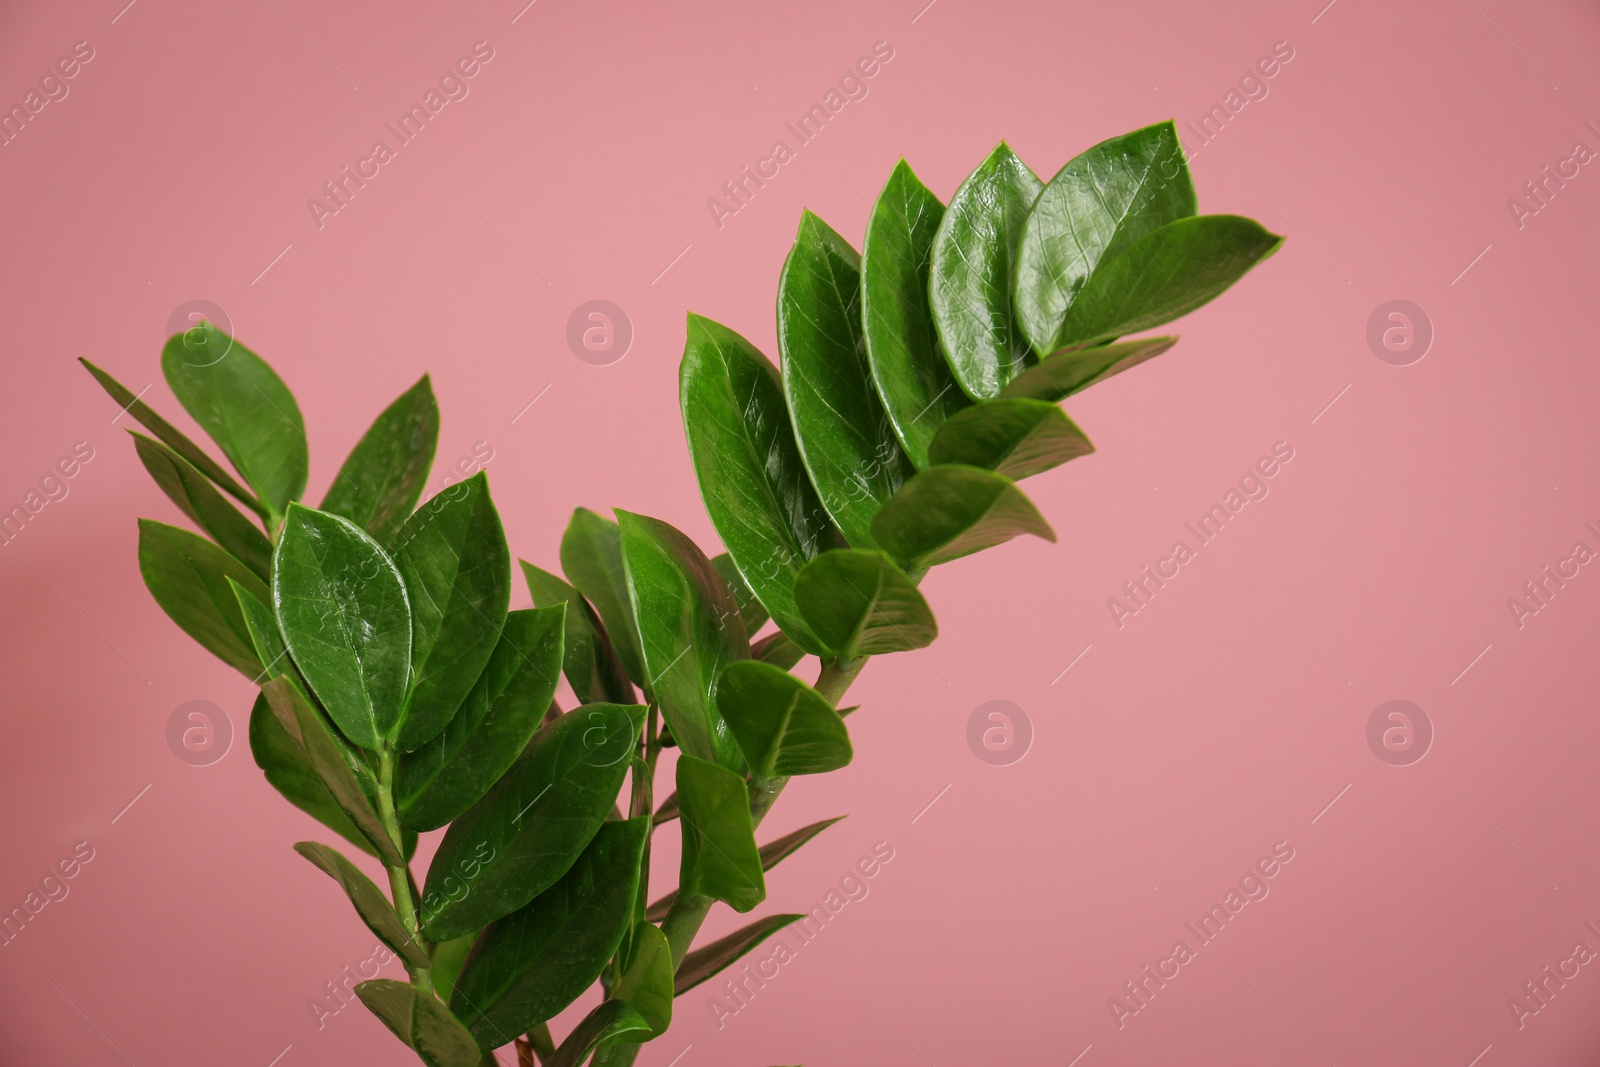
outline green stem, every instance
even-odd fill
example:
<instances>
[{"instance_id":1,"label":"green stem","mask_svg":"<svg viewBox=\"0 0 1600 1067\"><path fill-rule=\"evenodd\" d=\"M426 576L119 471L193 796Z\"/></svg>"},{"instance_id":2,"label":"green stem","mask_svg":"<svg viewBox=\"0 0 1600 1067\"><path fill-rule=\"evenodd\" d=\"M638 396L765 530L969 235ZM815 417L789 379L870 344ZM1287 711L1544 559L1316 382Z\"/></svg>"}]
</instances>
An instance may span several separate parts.
<instances>
[{"instance_id":1,"label":"green stem","mask_svg":"<svg viewBox=\"0 0 1600 1067\"><path fill-rule=\"evenodd\" d=\"M431 947L421 932L414 888L408 865L402 863L398 865L385 864L390 882L391 893L397 915L414 940L427 952ZM379 771L378 812L382 825L398 849L403 849L401 832L394 800L395 784L395 762L393 753L386 747L379 750ZM431 996L434 992L430 968L419 968L406 963L407 970L414 986Z\"/></svg>"}]
</instances>

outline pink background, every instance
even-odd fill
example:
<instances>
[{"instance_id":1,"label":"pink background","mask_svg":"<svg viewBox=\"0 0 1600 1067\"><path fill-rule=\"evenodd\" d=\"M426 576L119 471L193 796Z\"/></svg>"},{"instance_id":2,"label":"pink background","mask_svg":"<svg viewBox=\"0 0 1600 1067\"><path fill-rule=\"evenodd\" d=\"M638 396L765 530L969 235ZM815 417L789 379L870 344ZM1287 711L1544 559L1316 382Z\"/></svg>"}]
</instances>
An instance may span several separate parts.
<instances>
[{"instance_id":1,"label":"pink background","mask_svg":"<svg viewBox=\"0 0 1600 1067\"><path fill-rule=\"evenodd\" d=\"M481 440L515 552L549 567L570 508L620 506L666 518L711 545L673 400L686 309L724 320L772 353L775 277L803 205L858 241L876 191L902 153L942 198L1002 136L1043 176L1095 141L1170 116L1194 122L1281 40L1295 56L1192 162L1204 211L1252 214L1290 241L1232 293L1182 322L1176 351L1073 402L1101 451L1027 484L1061 542L1025 541L937 571L924 584L944 631L931 650L876 661L851 695L857 759L844 773L794 783L766 827L773 834L834 814L852 815L772 874L769 909L806 910L879 840L896 856L834 922L719 1030L707 986L681 999L673 1031L643 1054L648 1065L966 1063L1580 1064L1600 1053L1600 967L1587 966L1519 1030L1507 1001L1600 924L1594 696L1600 575L1589 565L1520 630L1506 600L1600 525L1592 328L1600 179L1587 167L1519 230L1506 201L1600 123L1593 5L1484 1L981 4L966 0L754 5L691 0L591 3L342 4L100 0L88 5L9 4L0 19L0 102L10 106L79 39L96 55L0 156L7 209L0 505L18 504L77 440L96 456L0 555L7 712L0 722L0 906L9 911L80 840L96 857L0 956L0 1061L10 1064L412 1063L359 1005L317 1024L307 1001L371 952L373 939L291 842L329 835L275 797L251 761L244 732L253 689L167 623L135 571L135 516L180 521L140 469L112 405L72 360L87 354L188 426L159 376L157 353L175 307L209 298L296 389L313 439L312 498L374 414L427 369L444 411L435 481ZM480 39L495 50L469 90L319 230L306 203ZM1296 456L1222 534L1120 630L1105 603L1279 440ZM881 39L895 54L856 100L720 230L705 203ZM1107 1005L1280 840L1295 850L1270 887L1120 1030ZM568 314L593 297L618 302L637 332L626 358L601 368L577 360L564 341ZM228 710L235 747L208 768L180 763L165 742L172 709L201 698ZM1397 297L1424 307L1437 336L1422 362L1395 368L1367 348L1368 315ZM1420 704L1437 734L1422 762L1390 767L1367 747L1368 716L1396 697ZM1020 704L1036 734L1020 763L986 766L966 745L968 715L992 698Z\"/></svg>"}]
</instances>

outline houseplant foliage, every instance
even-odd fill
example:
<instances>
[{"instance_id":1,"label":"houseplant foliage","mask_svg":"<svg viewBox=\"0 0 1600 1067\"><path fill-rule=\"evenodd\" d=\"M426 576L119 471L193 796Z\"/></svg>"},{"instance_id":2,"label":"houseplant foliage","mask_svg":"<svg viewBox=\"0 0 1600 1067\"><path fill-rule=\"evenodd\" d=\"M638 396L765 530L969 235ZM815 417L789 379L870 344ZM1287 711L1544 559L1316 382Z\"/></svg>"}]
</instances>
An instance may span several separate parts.
<instances>
[{"instance_id":1,"label":"houseplant foliage","mask_svg":"<svg viewBox=\"0 0 1600 1067\"><path fill-rule=\"evenodd\" d=\"M98 367L84 365L147 432L133 434L139 458L196 531L141 519L138 564L154 599L184 631L261 688L250 717L251 751L271 785L340 840L295 845L405 966L409 981L365 981L356 994L425 1064L472 1067L515 1040L522 1062L625 1064L669 1026L675 1000L800 915L761 915L732 935L696 948L694 935L716 900L750 914L766 899L766 871L836 819L761 844L756 829L790 776L834 771L854 755L839 700L870 657L928 646L938 626L917 585L928 569L1024 534L1055 535L1016 483L1093 450L1057 402L1171 348L1174 337L1128 338L1206 303L1282 243L1249 219L1201 215L1173 126L1166 122L1094 146L1043 183L1002 143L943 204L901 161L881 190L859 252L817 216L805 212L777 288L781 371L737 332L691 314L680 377L684 423L705 506L727 552L713 558L668 522L634 513L575 511L550 569L513 559L483 472L418 503L433 459L439 416L426 376L379 414L315 508L302 501L309 464L305 428L291 392L263 360L207 323L170 339L161 356L168 385L235 473ZM654 831L676 819L682 832L677 887L648 885ZM598 1005L558 1041L547 1022L598 985ZM410 865L419 834L445 830L419 885ZM671 791L656 779L663 751L677 748ZM513 578L525 582L534 607L511 609ZM822 665L810 684L791 672L809 654ZM576 703L557 706L562 675Z\"/></svg>"}]
</instances>

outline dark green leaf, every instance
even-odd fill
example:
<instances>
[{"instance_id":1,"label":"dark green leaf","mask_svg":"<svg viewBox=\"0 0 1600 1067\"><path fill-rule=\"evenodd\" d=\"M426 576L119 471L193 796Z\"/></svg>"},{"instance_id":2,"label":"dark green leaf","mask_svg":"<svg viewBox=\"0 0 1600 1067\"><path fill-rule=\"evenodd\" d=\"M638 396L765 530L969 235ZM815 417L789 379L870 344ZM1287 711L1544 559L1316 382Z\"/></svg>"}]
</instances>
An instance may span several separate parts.
<instances>
[{"instance_id":1,"label":"dark green leaf","mask_svg":"<svg viewBox=\"0 0 1600 1067\"><path fill-rule=\"evenodd\" d=\"M723 553L711 558L711 562L726 583L736 602L747 634L754 635L770 618L765 607L749 587L729 554Z\"/></svg>"},{"instance_id":2,"label":"dark green leaf","mask_svg":"<svg viewBox=\"0 0 1600 1067\"><path fill-rule=\"evenodd\" d=\"M337 882L345 892L361 919L380 941L401 956L411 965L418 968L428 968L432 960L406 929L389 901L369 878L346 858L330 847L319 843L302 841L295 844L294 850Z\"/></svg>"},{"instance_id":3,"label":"dark green leaf","mask_svg":"<svg viewBox=\"0 0 1600 1067\"><path fill-rule=\"evenodd\" d=\"M930 467L913 478L879 515L874 525L887 552L909 573L920 573L928 568L1004 542L1026 532L1054 542L1055 534L1034 506L1010 479L980 468L954 465Z\"/></svg>"},{"instance_id":4,"label":"dark green leaf","mask_svg":"<svg viewBox=\"0 0 1600 1067\"><path fill-rule=\"evenodd\" d=\"M293 396L275 372L253 352L206 321L167 340L162 353L163 374L179 402L215 442L274 516L283 516L290 501L298 500L307 485L308 451L303 421Z\"/></svg>"},{"instance_id":5,"label":"dark green leaf","mask_svg":"<svg viewBox=\"0 0 1600 1067\"><path fill-rule=\"evenodd\" d=\"M1178 337L1157 337L1058 352L1047 357L1015 378L1000 394L1001 398L1027 398L1056 402L1164 353L1177 342Z\"/></svg>"},{"instance_id":6,"label":"dark green leaf","mask_svg":"<svg viewBox=\"0 0 1600 1067\"><path fill-rule=\"evenodd\" d=\"M178 454L157 440L133 432L137 453L147 470L163 491L187 516L208 533L224 549L265 581L269 579L272 546L263 533L217 490L214 484Z\"/></svg>"},{"instance_id":7,"label":"dark green leaf","mask_svg":"<svg viewBox=\"0 0 1600 1067\"><path fill-rule=\"evenodd\" d=\"M1014 480L1028 477L1094 451L1092 443L1055 403L1018 397L986 401L958 414L946 423L933 443L932 454L936 462L986 468Z\"/></svg>"},{"instance_id":8,"label":"dark green leaf","mask_svg":"<svg viewBox=\"0 0 1600 1067\"><path fill-rule=\"evenodd\" d=\"M606 632L629 677L637 684L644 685L645 679L639 633L633 617L620 547L620 532L617 524L583 508L576 508L560 544L560 564L568 580L594 607L603 621Z\"/></svg>"},{"instance_id":9,"label":"dark green leaf","mask_svg":"<svg viewBox=\"0 0 1600 1067\"><path fill-rule=\"evenodd\" d=\"M630 1005L639 1013L646 1025L645 1033L633 1036L632 1041L645 1041L664 1033L670 1024L672 1013L674 970L669 943L660 929L648 922L635 924L629 955L620 979L611 991L611 996Z\"/></svg>"},{"instance_id":10,"label":"dark green leaf","mask_svg":"<svg viewBox=\"0 0 1600 1067\"><path fill-rule=\"evenodd\" d=\"M712 696L717 678L728 663L749 657L748 642L737 606L725 582L698 547L678 530L659 520L619 511L622 535L621 544L635 615L639 623L649 687L682 751L735 768L741 766L738 748L723 722Z\"/></svg>"},{"instance_id":11,"label":"dark green leaf","mask_svg":"<svg viewBox=\"0 0 1600 1067\"><path fill-rule=\"evenodd\" d=\"M469 933L519 909L558 880L580 854L611 811L642 729L645 707L597 704L584 706L540 728L512 766L478 803L451 824L429 867L421 910L424 931L431 940L443 940Z\"/></svg>"},{"instance_id":12,"label":"dark green leaf","mask_svg":"<svg viewBox=\"0 0 1600 1067\"><path fill-rule=\"evenodd\" d=\"M618 1043L636 1043L648 1040L652 1037L650 1025L634 1007L620 999L608 999L597 1006L573 1029L551 1057L544 1062L544 1067L581 1067L590 1054L601 1042Z\"/></svg>"},{"instance_id":13,"label":"dark green leaf","mask_svg":"<svg viewBox=\"0 0 1600 1067\"><path fill-rule=\"evenodd\" d=\"M632 919L649 820L643 817L604 824L562 878L526 905L491 925L475 947L459 975L452 998L452 1009L483 1047L497 1047L558 1014L595 981L617 949Z\"/></svg>"},{"instance_id":14,"label":"dark green leaf","mask_svg":"<svg viewBox=\"0 0 1600 1067\"><path fill-rule=\"evenodd\" d=\"M675 791L659 806L655 813L653 819L655 825L659 825L679 818L679 811L677 803L677 795Z\"/></svg>"},{"instance_id":15,"label":"dark green leaf","mask_svg":"<svg viewBox=\"0 0 1600 1067\"><path fill-rule=\"evenodd\" d=\"M785 670L793 668L806 653L784 633L779 631L757 641L751 646L751 655L753 659L774 664Z\"/></svg>"},{"instance_id":16,"label":"dark green leaf","mask_svg":"<svg viewBox=\"0 0 1600 1067\"><path fill-rule=\"evenodd\" d=\"M823 505L851 546L877 547L870 530L872 516L915 469L899 445L871 379L861 322L859 257L845 240L814 214L804 211L795 243L785 262L779 284L778 335L783 362L783 386L800 454Z\"/></svg>"},{"instance_id":17,"label":"dark green leaf","mask_svg":"<svg viewBox=\"0 0 1600 1067\"><path fill-rule=\"evenodd\" d=\"M433 985L438 996L448 1004L457 978L473 944L477 941L478 931L463 936L435 944L432 949L431 962L431 973Z\"/></svg>"},{"instance_id":18,"label":"dark green leaf","mask_svg":"<svg viewBox=\"0 0 1600 1067\"><path fill-rule=\"evenodd\" d=\"M794 575L809 558L844 541L820 502L799 456L778 372L760 352L739 334L708 319L690 314L685 352L680 371L680 393L687 440L708 514L746 582L779 625L803 645L820 649L793 605Z\"/></svg>"},{"instance_id":19,"label":"dark green leaf","mask_svg":"<svg viewBox=\"0 0 1600 1067\"><path fill-rule=\"evenodd\" d=\"M444 730L421 748L400 757L397 794L401 823L417 831L435 830L458 817L480 799L511 766L540 725L554 695L561 667L563 620L568 605L510 612L488 664Z\"/></svg>"},{"instance_id":20,"label":"dark green leaf","mask_svg":"<svg viewBox=\"0 0 1600 1067\"><path fill-rule=\"evenodd\" d=\"M1014 265L1026 218L1043 185L1003 141L957 190L941 222L933 246L929 297L939 338L956 380L972 399L990 399L1025 367L1033 354L1014 316L1011 291Z\"/></svg>"},{"instance_id":21,"label":"dark green leaf","mask_svg":"<svg viewBox=\"0 0 1600 1067\"><path fill-rule=\"evenodd\" d=\"M495 647L509 605L511 560L502 525L490 495L486 475L482 472L435 495L404 522L390 550L403 578L411 610L411 680L397 741L401 751L413 750L435 736L444 727L474 684Z\"/></svg>"},{"instance_id":22,"label":"dark green leaf","mask_svg":"<svg viewBox=\"0 0 1600 1067\"><path fill-rule=\"evenodd\" d=\"M759 853L763 871L771 870L783 859L797 850L823 830L842 820L844 815L814 823L791 832L761 847ZM649 905L645 917L649 922L659 922L664 919L677 899L678 893L675 889ZM658 812L656 822L662 821Z\"/></svg>"},{"instance_id":23,"label":"dark green leaf","mask_svg":"<svg viewBox=\"0 0 1600 1067\"><path fill-rule=\"evenodd\" d=\"M675 994L679 996L712 977L731 964L779 930L806 916L797 914L779 914L762 918L727 936L688 953L679 965L675 985Z\"/></svg>"},{"instance_id":24,"label":"dark green leaf","mask_svg":"<svg viewBox=\"0 0 1600 1067\"><path fill-rule=\"evenodd\" d=\"M353 743L370 750L393 740L400 727L411 662L411 614L406 590L397 566L370 535L349 520L297 505L290 506L274 559L272 597L279 625L294 660L334 722Z\"/></svg>"},{"instance_id":25,"label":"dark green leaf","mask_svg":"<svg viewBox=\"0 0 1600 1067\"><path fill-rule=\"evenodd\" d=\"M1104 141L1069 161L1041 192L1027 219L1016 261L1014 301L1018 323L1038 354L1050 354L1067 343L1063 328L1067 313L1095 272L1141 236L1164 224L1196 214L1197 200L1174 124L1170 120Z\"/></svg>"},{"instance_id":26,"label":"dark green leaf","mask_svg":"<svg viewBox=\"0 0 1600 1067\"><path fill-rule=\"evenodd\" d=\"M835 659L846 661L865 655L895 652L926 647L937 637L937 624L926 601L906 575L882 552L859 550L835 550L819 556L805 567L796 582L796 599L804 616Z\"/></svg>"},{"instance_id":27,"label":"dark green leaf","mask_svg":"<svg viewBox=\"0 0 1600 1067\"><path fill-rule=\"evenodd\" d=\"M929 465L928 446L941 423L969 402L955 381L935 331L929 299L930 266L934 239L946 209L939 199L923 185L903 159L896 166L875 205L867 225L862 254L862 321L871 370L879 395L902 447L918 469Z\"/></svg>"},{"instance_id":28,"label":"dark green leaf","mask_svg":"<svg viewBox=\"0 0 1600 1067\"><path fill-rule=\"evenodd\" d=\"M425 375L382 412L351 451L320 504L320 510L344 516L366 529L381 543L387 543L417 503L435 456L439 416L429 377Z\"/></svg>"},{"instance_id":29,"label":"dark green leaf","mask_svg":"<svg viewBox=\"0 0 1600 1067\"><path fill-rule=\"evenodd\" d=\"M769 663L749 661L732 664L724 671L717 690L717 702L758 781L798 774L819 773L838 769L850 763L852 749L844 723L825 697L789 673Z\"/></svg>"},{"instance_id":30,"label":"dark green leaf","mask_svg":"<svg viewBox=\"0 0 1600 1067\"><path fill-rule=\"evenodd\" d=\"M1280 246L1284 238L1271 233L1252 220L1227 214L1184 218L1146 233L1097 271L1069 309L1058 333L1067 343L1082 345L1160 325L1198 308L1221 293Z\"/></svg>"},{"instance_id":31,"label":"dark green leaf","mask_svg":"<svg viewBox=\"0 0 1600 1067\"><path fill-rule=\"evenodd\" d=\"M360 982L355 988L356 995L394 1034L415 1051L428 1067L480 1067L482 1054L472 1037L439 1000L407 983L384 979Z\"/></svg>"},{"instance_id":32,"label":"dark green leaf","mask_svg":"<svg viewBox=\"0 0 1600 1067\"><path fill-rule=\"evenodd\" d=\"M169 423L108 373L86 359L79 358L81 363L123 409L213 482L263 518L267 515L266 509L256 497L202 450L195 442Z\"/></svg>"},{"instance_id":33,"label":"dark green leaf","mask_svg":"<svg viewBox=\"0 0 1600 1067\"><path fill-rule=\"evenodd\" d=\"M723 900L739 912L747 912L764 900L766 893L757 844L754 839L749 794L744 778L734 771L685 753L679 757L675 771L683 836L679 880L680 892Z\"/></svg>"},{"instance_id":34,"label":"dark green leaf","mask_svg":"<svg viewBox=\"0 0 1600 1067\"><path fill-rule=\"evenodd\" d=\"M544 608L566 605L563 650L563 671L581 703L605 702L631 704L635 698L635 692L616 654L604 626L586 599L564 580L525 561L521 561L522 571L535 605Z\"/></svg>"},{"instance_id":35,"label":"dark green leaf","mask_svg":"<svg viewBox=\"0 0 1600 1067\"><path fill-rule=\"evenodd\" d=\"M249 736L253 758L271 785L291 803L343 837L353 845L375 856L378 851L355 826L333 798L298 741L290 734L274 712L264 694L258 694L250 719Z\"/></svg>"},{"instance_id":36,"label":"dark green leaf","mask_svg":"<svg viewBox=\"0 0 1600 1067\"><path fill-rule=\"evenodd\" d=\"M139 522L139 565L144 581L155 600L176 624L212 653L253 680L262 672L236 599L228 582L230 578L263 600L267 595L266 585L253 571L210 541L191 532L142 518Z\"/></svg>"}]
</instances>

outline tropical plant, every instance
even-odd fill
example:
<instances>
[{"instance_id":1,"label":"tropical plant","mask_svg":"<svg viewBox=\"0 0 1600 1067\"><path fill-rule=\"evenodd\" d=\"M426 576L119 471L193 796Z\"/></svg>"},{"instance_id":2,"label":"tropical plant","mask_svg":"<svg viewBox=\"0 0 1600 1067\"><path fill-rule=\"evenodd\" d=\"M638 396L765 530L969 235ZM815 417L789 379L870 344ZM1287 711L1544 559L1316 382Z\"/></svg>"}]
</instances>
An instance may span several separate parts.
<instances>
[{"instance_id":1,"label":"tropical plant","mask_svg":"<svg viewBox=\"0 0 1600 1067\"><path fill-rule=\"evenodd\" d=\"M166 342L162 372L179 402L222 452L237 477L100 368L84 365L153 437L134 433L136 451L160 487L201 533L140 519L139 566L154 599L191 637L260 686L248 728L254 760L284 797L382 866L388 894L330 844L301 842L294 848L340 887L368 928L404 963L410 981L364 981L356 995L428 1065L471 1067L514 1040L524 1063L625 1065L669 1026L674 1000L800 916L770 915L700 948L693 938L716 900L747 914L766 899L766 871L836 820L822 821L761 845L754 833L790 776L837 770L853 757L840 699L870 657L930 645L938 628L917 584L929 568L1026 534L1055 535L1015 482L1093 451L1056 402L1170 349L1175 338L1121 339L1200 307L1282 242L1245 218L1201 215L1173 125L1165 122L1103 143L1069 161L1046 185L1002 143L943 204L901 161L873 206L861 253L808 211L780 276L777 311L782 373L734 330L691 314L680 378L684 423L705 506L727 552L713 558L666 521L618 510L616 521L579 508L564 533L557 572L520 563L534 608L510 610L513 559L482 472L418 503L433 460L439 414L426 376L390 405L355 446L317 507L304 505L309 447L294 396L261 358L206 322ZM653 899L647 879L653 830L674 819L682 826L678 887ZM603 998L558 1044L547 1023L598 982ZM446 828L419 888L409 866L420 834ZM655 771L665 750L676 747L673 795L659 800ZM822 664L812 685L790 673L808 653ZM555 703L563 674L577 705Z\"/></svg>"}]
</instances>

